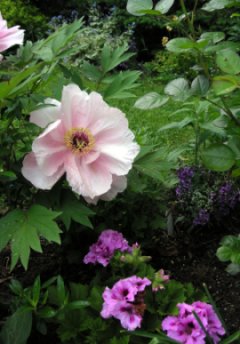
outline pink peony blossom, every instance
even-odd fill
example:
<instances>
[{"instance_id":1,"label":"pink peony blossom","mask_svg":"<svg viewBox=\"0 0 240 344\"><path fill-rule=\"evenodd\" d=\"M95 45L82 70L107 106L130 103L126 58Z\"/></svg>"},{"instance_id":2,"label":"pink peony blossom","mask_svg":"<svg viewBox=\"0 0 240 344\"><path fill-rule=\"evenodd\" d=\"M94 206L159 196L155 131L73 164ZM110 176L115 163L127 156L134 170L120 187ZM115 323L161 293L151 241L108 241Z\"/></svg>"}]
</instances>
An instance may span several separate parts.
<instances>
[{"instance_id":1,"label":"pink peony blossom","mask_svg":"<svg viewBox=\"0 0 240 344\"><path fill-rule=\"evenodd\" d=\"M18 25L11 28L8 28L7 25L7 21L3 19L3 18L0 11L0 52L2 52L15 45L21 45L23 44L24 34L24 30L20 30Z\"/></svg>"},{"instance_id":2,"label":"pink peony blossom","mask_svg":"<svg viewBox=\"0 0 240 344\"><path fill-rule=\"evenodd\" d=\"M130 331L135 330L136 328L141 326L142 319L146 306L144 303L144 291L147 286L151 284L151 281L146 278L141 278L136 276L132 276L128 278L122 279L115 283L111 290L106 286L103 296L104 301L102 310L100 315L104 318L108 318L113 317L120 320L122 327Z\"/></svg>"},{"instance_id":3,"label":"pink peony blossom","mask_svg":"<svg viewBox=\"0 0 240 344\"><path fill-rule=\"evenodd\" d=\"M202 323L209 335L213 340L214 344L216 344L220 341L220 337L224 335L225 331L221 323L213 309L211 305L200 301L196 301L191 305L185 304L187 303L178 304L179 313L178 316L168 316L163 320L162 325L163 330L167 332L168 337L176 340L183 344L206 344L206 335L205 333L199 324L193 313L193 311L197 314Z\"/></svg>"},{"instance_id":4,"label":"pink peony blossom","mask_svg":"<svg viewBox=\"0 0 240 344\"><path fill-rule=\"evenodd\" d=\"M75 85L64 86L61 103L55 100L49 99L45 101L48 105L31 113L30 121L45 129L41 135L34 140L31 153L27 154L23 162L22 173L34 186L41 189L48 190L66 173L66 178L73 191L83 196L87 202L95 203L99 198L109 200L115 197L118 192L122 192L126 187L126 176L132 166L134 159L139 151L139 147L134 141L134 136L128 127L128 122L124 115L119 109L110 107L105 103L100 94L93 92L88 94Z\"/></svg>"},{"instance_id":5,"label":"pink peony blossom","mask_svg":"<svg viewBox=\"0 0 240 344\"><path fill-rule=\"evenodd\" d=\"M120 233L116 231L112 230L109 229L102 232L98 239L98 241L90 247L89 253L84 257L84 263L87 264L91 263L94 264L98 263L104 265L102 266L106 266L108 265L116 250L118 250L122 252L126 252L124 251L130 252L131 250L126 239L124 239L123 235Z\"/></svg>"}]
</instances>

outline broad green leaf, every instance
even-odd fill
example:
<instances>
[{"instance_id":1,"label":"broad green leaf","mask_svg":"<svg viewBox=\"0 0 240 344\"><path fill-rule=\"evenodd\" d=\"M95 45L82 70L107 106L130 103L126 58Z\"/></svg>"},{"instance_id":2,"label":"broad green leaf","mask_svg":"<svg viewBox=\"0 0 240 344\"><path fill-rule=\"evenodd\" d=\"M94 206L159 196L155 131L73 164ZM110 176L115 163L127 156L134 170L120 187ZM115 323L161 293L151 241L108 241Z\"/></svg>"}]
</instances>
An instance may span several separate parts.
<instances>
[{"instance_id":1,"label":"broad green leaf","mask_svg":"<svg viewBox=\"0 0 240 344\"><path fill-rule=\"evenodd\" d=\"M95 214L94 212L82 204L80 200L79 200L71 193L66 193L61 203L60 211L62 212L60 218L63 222L67 230L69 230L71 223L72 220L85 226L91 228L93 228L92 224L89 218L91 216Z\"/></svg>"},{"instance_id":2,"label":"broad green leaf","mask_svg":"<svg viewBox=\"0 0 240 344\"><path fill-rule=\"evenodd\" d=\"M208 122L200 123L199 126L201 128L211 132L212 133L219 135L223 137L226 136L226 131L222 128L218 128L220 127L216 126L214 121L212 121Z\"/></svg>"},{"instance_id":3,"label":"broad green leaf","mask_svg":"<svg viewBox=\"0 0 240 344\"><path fill-rule=\"evenodd\" d=\"M54 56L54 54L51 48L49 47L42 47L41 49L35 52L35 56L36 55L38 56L40 60L42 60L46 62L51 62L53 60Z\"/></svg>"},{"instance_id":4,"label":"broad green leaf","mask_svg":"<svg viewBox=\"0 0 240 344\"><path fill-rule=\"evenodd\" d=\"M26 344L31 332L32 326L32 313L28 311L23 310L20 308L8 318L6 322L5 322L1 331L0 338L4 344Z\"/></svg>"},{"instance_id":5,"label":"broad green leaf","mask_svg":"<svg viewBox=\"0 0 240 344\"><path fill-rule=\"evenodd\" d=\"M171 129L181 129L189 125L190 123L191 125L194 121L192 117L187 117L185 118L181 121L172 122L162 127L158 130L159 132Z\"/></svg>"},{"instance_id":6,"label":"broad green leaf","mask_svg":"<svg viewBox=\"0 0 240 344\"><path fill-rule=\"evenodd\" d=\"M194 95L198 95L203 96L208 92L209 86L209 81L205 76L201 75L199 75L193 80L191 86L191 90Z\"/></svg>"},{"instance_id":7,"label":"broad green leaf","mask_svg":"<svg viewBox=\"0 0 240 344\"><path fill-rule=\"evenodd\" d=\"M137 100L134 105L136 108L145 110L148 109L152 109L160 107L167 103L169 99L167 96L159 94L155 92L150 92Z\"/></svg>"},{"instance_id":8,"label":"broad green leaf","mask_svg":"<svg viewBox=\"0 0 240 344\"><path fill-rule=\"evenodd\" d=\"M2 171L4 172L0 172L0 182L5 183L11 182L17 179L17 177L15 173L11 171Z\"/></svg>"},{"instance_id":9,"label":"broad green leaf","mask_svg":"<svg viewBox=\"0 0 240 344\"><path fill-rule=\"evenodd\" d=\"M222 95L227 94L232 92L238 88L240 88L240 77L233 75L225 75L223 76L217 76L213 78L212 85L214 91L216 95Z\"/></svg>"},{"instance_id":10,"label":"broad green leaf","mask_svg":"<svg viewBox=\"0 0 240 344\"><path fill-rule=\"evenodd\" d=\"M12 256L11 269L13 269L20 258L20 260L25 269L27 269L31 249L38 252L42 252L40 240L40 236L44 237L48 241L52 241L60 244L60 235L61 231L57 225L53 220L60 215L60 213L54 212L39 205L33 205L29 210L25 211L17 209L10 212L0 220L0 251L6 246L8 242L11 242Z\"/></svg>"},{"instance_id":11,"label":"broad green leaf","mask_svg":"<svg viewBox=\"0 0 240 344\"><path fill-rule=\"evenodd\" d=\"M166 86L164 90L165 94L172 96L176 99L174 100L183 101L184 101L191 96L191 90L189 89L189 85L187 80L183 78L179 78L169 82Z\"/></svg>"},{"instance_id":12,"label":"broad green leaf","mask_svg":"<svg viewBox=\"0 0 240 344\"><path fill-rule=\"evenodd\" d=\"M196 47L196 43L188 38L175 38L171 40L166 44L167 51L168 50L175 53L179 53L186 52Z\"/></svg>"},{"instance_id":13,"label":"broad green leaf","mask_svg":"<svg viewBox=\"0 0 240 344\"><path fill-rule=\"evenodd\" d=\"M218 52L216 56L216 62L219 68L224 72L230 74L236 74L240 73L240 58L238 54L234 51L230 49L224 49L226 50L221 50L221 52Z\"/></svg>"},{"instance_id":14,"label":"broad green leaf","mask_svg":"<svg viewBox=\"0 0 240 344\"><path fill-rule=\"evenodd\" d=\"M153 1L151 0L128 0L127 5L127 11L131 14L136 16L140 16L145 14L140 13L141 10L151 10L153 7Z\"/></svg>"},{"instance_id":15,"label":"broad green leaf","mask_svg":"<svg viewBox=\"0 0 240 344\"><path fill-rule=\"evenodd\" d=\"M207 148L202 152L202 159L205 166L209 169L214 171L223 172L228 170L234 165L235 161L235 155L233 151L227 146L223 144L214 144Z\"/></svg>"},{"instance_id":16,"label":"broad green leaf","mask_svg":"<svg viewBox=\"0 0 240 344\"><path fill-rule=\"evenodd\" d=\"M204 32L200 37L200 39L205 39L210 41L214 44L219 42L223 40L225 37L225 33L223 32Z\"/></svg>"},{"instance_id":17,"label":"broad green leaf","mask_svg":"<svg viewBox=\"0 0 240 344\"><path fill-rule=\"evenodd\" d=\"M225 41L218 43L219 44L207 46L204 50L206 53L210 53L219 52L226 49L231 49L235 51L239 51L240 49L240 43L238 42L228 41Z\"/></svg>"},{"instance_id":18,"label":"broad green leaf","mask_svg":"<svg viewBox=\"0 0 240 344\"><path fill-rule=\"evenodd\" d=\"M236 264L232 263L228 265L226 269L227 272L232 275L236 275L240 273L240 264ZM239 337L240 339L240 336Z\"/></svg>"},{"instance_id":19,"label":"broad green leaf","mask_svg":"<svg viewBox=\"0 0 240 344\"><path fill-rule=\"evenodd\" d=\"M240 236L236 236L230 235L229 236L225 236L221 242L221 246L217 251L217 256L219 259L220 260L224 262L226 261L230 261L235 264L240 264Z\"/></svg>"},{"instance_id":20,"label":"broad green leaf","mask_svg":"<svg viewBox=\"0 0 240 344\"><path fill-rule=\"evenodd\" d=\"M219 10L231 5L234 2L231 0L211 0L202 7L203 10L210 12L217 10Z\"/></svg>"},{"instance_id":21,"label":"broad green leaf","mask_svg":"<svg viewBox=\"0 0 240 344\"><path fill-rule=\"evenodd\" d=\"M173 5L175 1L176 0L161 0L156 4L155 9L156 10L157 10L161 12L163 14L167 13Z\"/></svg>"},{"instance_id":22,"label":"broad green leaf","mask_svg":"<svg viewBox=\"0 0 240 344\"><path fill-rule=\"evenodd\" d=\"M135 53L127 53L128 48L128 44L125 44L120 47L118 47L113 50L112 49L109 45L105 45L102 51L101 58L101 63L102 69L104 74L112 70L117 66L123 62L124 62L130 59L134 54Z\"/></svg>"}]
</instances>

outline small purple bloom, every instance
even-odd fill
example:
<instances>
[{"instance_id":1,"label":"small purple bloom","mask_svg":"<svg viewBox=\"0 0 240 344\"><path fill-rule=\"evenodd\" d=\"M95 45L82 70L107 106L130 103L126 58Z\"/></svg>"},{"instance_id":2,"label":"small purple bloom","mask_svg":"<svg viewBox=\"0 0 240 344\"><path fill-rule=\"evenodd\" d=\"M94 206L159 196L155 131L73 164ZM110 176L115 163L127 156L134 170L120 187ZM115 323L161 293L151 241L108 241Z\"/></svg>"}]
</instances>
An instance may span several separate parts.
<instances>
[{"instance_id":1,"label":"small purple bloom","mask_svg":"<svg viewBox=\"0 0 240 344\"><path fill-rule=\"evenodd\" d=\"M184 303L178 305L179 312L178 316L168 316L163 320L162 325L163 330L167 332L167 336L171 338L181 342L183 344L206 344L206 335L205 333L199 324L193 313L194 312L196 313L201 321L207 332L212 339L215 344L216 344L220 341L220 337L224 335L225 331L221 323L213 309L211 305L200 301L196 301L191 305Z\"/></svg>"},{"instance_id":2,"label":"small purple bloom","mask_svg":"<svg viewBox=\"0 0 240 344\"><path fill-rule=\"evenodd\" d=\"M185 194L186 192L190 191L192 184L192 179L194 175L194 168L192 167L187 166L182 168L181 168L177 171L177 175L179 180L179 184L177 188L176 189L176 196L179 198Z\"/></svg>"},{"instance_id":3,"label":"small purple bloom","mask_svg":"<svg viewBox=\"0 0 240 344\"><path fill-rule=\"evenodd\" d=\"M84 263L87 264L91 263L94 264L98 263L104 266L108 265L116 250L123 252L131 252L131 248L128 244L127 240L123 237L122 233L109 229L104 231L103 231L99 237L97 242L91 246L88 253L84 258Z\"/></svg>"},{"instance_id":4,"label":"small purple bloom","mask_svg":"<svg viewBox=\"0 0 240 344\"><path fill-rule=\"evenodd\" d=\"M199 225L202 226L206 225L209 221L210 215L209 217L209 212L205 209L200 209L198 215L194 218L193 223L194 227L195 226Z\"/></svg>"}]
</instances>

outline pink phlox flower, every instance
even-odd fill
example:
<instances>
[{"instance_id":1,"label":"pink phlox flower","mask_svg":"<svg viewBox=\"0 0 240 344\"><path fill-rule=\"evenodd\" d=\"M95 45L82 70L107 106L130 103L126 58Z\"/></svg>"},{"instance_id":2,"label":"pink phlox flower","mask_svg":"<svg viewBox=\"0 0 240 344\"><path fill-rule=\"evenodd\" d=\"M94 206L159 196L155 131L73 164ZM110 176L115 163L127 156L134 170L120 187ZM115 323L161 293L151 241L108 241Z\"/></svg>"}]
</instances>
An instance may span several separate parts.
<instances>
[{"instance_id":1,"label":"pink phlox flower","mask_svg":"<svg viewBox=\"0 0 240 344\"><path fill-rule=\"evenodd\" d=\"M10 28L8 28L6 19L5 21L0 13L0 52L2 52L15 45L21 45L23 44L24 34L24 30L20 30L18 25Z\"/></svg>"},{"instance_id":2,"label":"pink phlox flower","mask_svg":"<svg viewBox=\"0 0 240 344\"><path fill-rule=\"evenodd\" d=\"M96 203L98 199L111 200L120 192L124 191L127 185L126 176L132 167L133 162L139 151L139 146L134 141L134 136L128 127L128 121L125 116L119 109L111 107L104 101L101 95L95 92L88 94L80 89L77 85L64 86L61 102L51 99L46 99L45 106L31 113L30 121L45 129L33 142L31 153L27 154L23 162L22 174L36 187L48 191L65 173L67 180L73 191L83 196L88 203Z\"/></svg>"},{"instance_id":3,"label":"pink phlox flower","mask_svg":"<svg viewBox=\"0 0 240 344\"><path fill-rule=\"evenodd\" d=\"M217 344L220 340L220 336L224 335L225 331L211 305L200 301L196 301L191 305L184 303L178 305L179 312L178 316L169 316L164 319L162 323L162 327L169 337L178 341L183 344L206 344L206 337L205 333L199 324L193 313L193 311L197 314L202 323L209 335L213 340L215 344Z\"/></svg>"},{"instance_id":4,"label":"pink phlox flower","mask_svg":"<svg viewBox=\"0 0 240 344\"><path fill-rule=\"evenodd\" d=\"M95 244L91 245L88 254L84 258L84 263L87 264L91 263L94 264L98 263L104 266L108 265L116 250L123 252L131 252L131 247L129 246L127 241L120 232L109 229L102 232Z\"/></svg>"},{"instance_id":5,"label":"pink phlox flower","mask_svg":"<svg viewBox=\"0 0 240 344\"><path fill-rule=\"evenodd\" d=\"M146 306L144 303L144 291L146 287L152 283L146 278L142 278L135 276L130 277L125 279L122 279L115 283L111 290L106 286L103 296L104 301L102 310L100 315L104 318L108 318L113 317L120 320L122 327L130 331L135 330L136 328L141 326L142 319Z\"/></svg>"}]
</instances>

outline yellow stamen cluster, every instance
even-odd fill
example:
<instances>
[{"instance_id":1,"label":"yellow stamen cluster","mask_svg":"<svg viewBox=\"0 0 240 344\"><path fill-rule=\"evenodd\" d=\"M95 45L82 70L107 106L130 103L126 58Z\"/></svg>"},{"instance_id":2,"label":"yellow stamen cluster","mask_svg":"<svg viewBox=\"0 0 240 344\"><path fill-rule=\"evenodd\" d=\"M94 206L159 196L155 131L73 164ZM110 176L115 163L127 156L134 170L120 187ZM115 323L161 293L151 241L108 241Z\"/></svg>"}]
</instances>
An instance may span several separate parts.
<instances>
[{"instance_id":1,"label":"yellow stamen cluster","mask_svg":"<svg viewBox=\"0 0 240 344\"><path fill-rule=\"evenodd\" d=\"M73 128L69 130L68 130L64 136L64 141L66 145L73 153L77 154L84 155L93 149L93 148L95 144L95 140L92 134L89 129L85 128Z\"/></svg>"}]
</instances>

